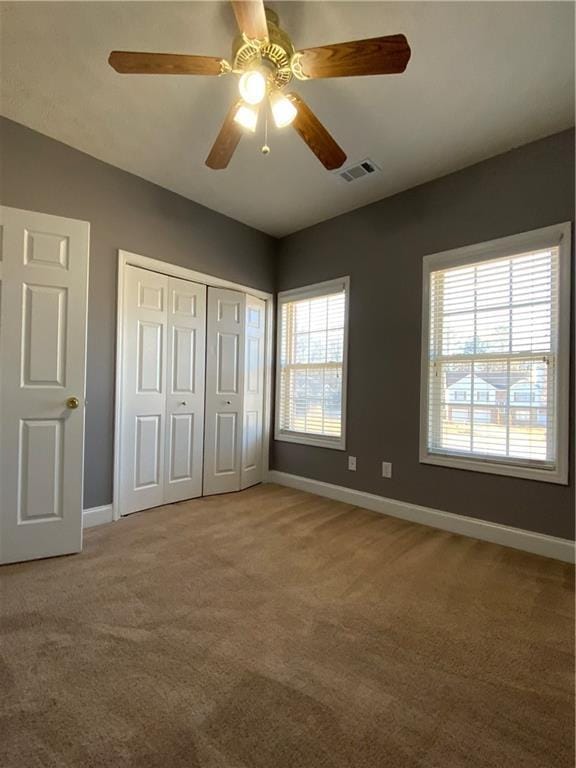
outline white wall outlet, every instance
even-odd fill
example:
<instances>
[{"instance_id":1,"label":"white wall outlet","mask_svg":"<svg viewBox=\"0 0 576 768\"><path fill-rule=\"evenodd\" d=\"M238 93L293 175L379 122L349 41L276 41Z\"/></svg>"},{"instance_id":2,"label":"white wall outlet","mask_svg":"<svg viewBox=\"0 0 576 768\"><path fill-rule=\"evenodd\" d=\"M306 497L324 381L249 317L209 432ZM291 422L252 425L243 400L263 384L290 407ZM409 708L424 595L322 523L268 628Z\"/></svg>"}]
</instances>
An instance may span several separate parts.
<instances>
[{"instance_id":1,"label":"white wall outlet","mask_svg":"<svg viewBox=\"0 0 576 768\"><path fill-rule=\"evenodd\" d=\"M392 463L390 462L382 462L382 477L389 479L392 477Z\"/></svg>"},{"instance_id":2,"label":"white wall outlet","mask_svg":"<svg viewBox=\"0 0 576 768\"><path fill-rule=\"evenodd\" d=\"M351 471L356 471L356 457L354 456L348 456L348 470Z\"/></svg>"}]
</instances>

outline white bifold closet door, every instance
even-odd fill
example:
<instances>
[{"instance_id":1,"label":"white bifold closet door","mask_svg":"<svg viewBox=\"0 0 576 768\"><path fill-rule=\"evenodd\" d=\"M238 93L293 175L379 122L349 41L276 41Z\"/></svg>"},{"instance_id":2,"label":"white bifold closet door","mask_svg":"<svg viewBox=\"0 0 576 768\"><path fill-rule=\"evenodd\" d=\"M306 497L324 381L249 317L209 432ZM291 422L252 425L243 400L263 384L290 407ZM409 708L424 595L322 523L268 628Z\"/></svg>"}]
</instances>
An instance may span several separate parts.
<instances>
[{"instance_id":1,"label":"white bifold closet door","mask_svg":"<svg viewBox=\"0 0 576 768\"><path fill-rule=\"evenodd\" d=\"M123 412L121 438L122 463L121 514L200 496L202 492L202 465L203 443L206 318L206 286L134 267L127 267L124 300L123 357Z\"/></svg>"},{"instance_id":2,"label":"white bifold closet door","mask_svg":"<svg viewBox=\"0 0 576 768\"><path fill-rule=\"evenodd\" d=\"M206 403L204 469L204 495L236 491L262 481L263 397L264 373L264 340L265 302L241 292L226 289L208 288L207 352L206 361Z\"/></svg>"},{"instance_id":3,"label":"white bifold closet door","mask_svg":"<svg viewBox=\"0 0 576 768\"><path fill-rule=\"evenodd\" d=\"M262 481L263 477L264 391L265 331L265 302L257 298L247 295L245 311L246 322L245 327L245 363L244 400L243 419L241 487L243 489Z\"/></svg>"}]
</instances>

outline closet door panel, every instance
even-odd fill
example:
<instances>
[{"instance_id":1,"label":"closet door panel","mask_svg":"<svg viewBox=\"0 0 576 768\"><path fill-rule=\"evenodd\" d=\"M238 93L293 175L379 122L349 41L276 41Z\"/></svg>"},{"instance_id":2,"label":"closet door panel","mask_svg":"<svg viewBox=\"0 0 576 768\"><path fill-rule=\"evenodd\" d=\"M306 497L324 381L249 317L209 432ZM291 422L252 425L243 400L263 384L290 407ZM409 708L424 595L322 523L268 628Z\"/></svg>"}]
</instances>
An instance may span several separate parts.
<instances>
[{"instance_id":1,"label":"closet door panel","mask_svg":"<svg viewBox=\"0 0 576 768\"><path fill-rule=\"evenodd\" d=\"M235 491L241 488L241 469L244 381L244 349L246 296L242 293L225 289L208 288L208 312L206 370L206 419L204 465L204 495Z\"/></svg>"},{"instance_id":2,"label":"closet door panel","mask_svg":"<svg viewBox=\"0 0 576 768\"><path fill-rule=\"evenodd\" d=\"M164 496L166 504L200 496L202 492L205 385L206 295L206 286L174 278L168 278L168 291L167 335L168 339L167 362L167 372L166 421L168 426L166 434L164 485Z\"/></svg>"},{"instance_id":3,"label":"closet door panel","mask_svg":"<svg viewBox=\"0 0 576 768\"><path fill-rule=\"evenodd\" d=\"M195 466L193 459L196 442L194 438L194 414L173 414L170 420L170 452L171 456L169 470L168 482L172 483L189 480L193 477Z\"/></svg>"},{"instance_id":4,"label":"closet door panel","mask_svg":"<svg viewBox=\"0 0 576 768\"><path fill-rule=\"evenodd\" d=\"M135 420L136 434L136 440L134 482L134 486L136 490L144 488L158 487L160 483L160 439L162 424L161 415L137 415Z\"/></svg>"},{"instance_id":5,"label":"closet door panel","mask_svg":"<svg viewBox=\"0 0 576 768\"><path fill-rule=\"evenodd\" d=\"M166 355L168 278L157 273L134 267L127 267L124 294L123 343L125 351L123 373L123 413L121 437L122 465L121 494L121 513L125 514L164 504L164 450L166 427Z\"/></svg>"},{"instance_id":6,"label":"closet door panel","mask_svg":"<svg viewBox=\"0 0 576 768\"><path fill-rule=\"evenodd\" d=\"M241 475L241 488L246 488L263 480L263 425L264 379L265 305L263 300L250 296L246 296L244 405L243 414L243 441Z\"/></svg>"},{"instance_id":7,"label":"closet door panel","mask_svg":"<svg viewBox=\"0 0 576 768\"><path fill-rule=\"evenodd\" d=\"M215 451L215 470L218 475L235 471L237 463L236 459L237 427L238 422L236 413L217 413L216 418Z\"/></svg>"}]
</instances>

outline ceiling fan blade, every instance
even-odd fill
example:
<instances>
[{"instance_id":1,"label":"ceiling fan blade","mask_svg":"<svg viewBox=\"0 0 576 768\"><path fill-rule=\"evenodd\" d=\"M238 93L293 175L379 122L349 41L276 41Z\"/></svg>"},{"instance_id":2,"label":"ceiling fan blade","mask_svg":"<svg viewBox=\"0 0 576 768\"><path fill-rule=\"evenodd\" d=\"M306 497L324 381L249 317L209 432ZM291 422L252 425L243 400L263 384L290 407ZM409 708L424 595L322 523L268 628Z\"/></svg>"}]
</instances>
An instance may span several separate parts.
<instances>
[{"instance_id":1,"label":"ceiling fan blade","mask_svg":"<svg viewBox=\"0 0 576 768\"><path fill-rule=\"evenodd\" d=\"M395 35L347 42L302 50L296 54L297 64L301 69L304 78L323 78L402 73L405 70L411 55L411 50L404 35Z\"/></svg>"},{"instance_id":2,"label":"ceiling fan blade","mask_svg":"<svg viewBox=\"0 0 576 768\"><path fill-rule=\"evenodd\" d=\"M292 124L295 129L304 141L325 167L329 170L333 170L342 166L346 159L346 154L329 133L305 102L296 93L292 93L287 96L297 108L298 112Z\"/></svg>"},{"instance_id":3,"label":"ceiling fan blade","mask_svg":"<svg viewBox=\"0 0 576 768\"><path fill-rule=\"evenodd\" d=\"M242 136L242 128L234 119L238 107L241 102L235 102L226 116L224 122L205 162L208 167L215 170L221 170L227 167Z\"/></svg>"},{"instance_id":4,"label":"ceiling fan blade","mask_svg":"<svg viewBox=\"0 0 576 768\"><path fill-rule=\"evenodd\" d=\"M249 39L268 40L268 30L263 0L231 0L233 8L240 31Z\"/></svg>"},{"instance_id":5,"label":"ceiling fan blade","mask_svg":"<svg viewBox=\"0 0 576 768\"><path fill-rule=\"evenodd\" d=\"M118 72L124 74L162 74L185 75L220 75L225 71L222 58L213 57L160 53L113 51L110 55L108 60L110 65Z\"/></svg>"}]
</instances>

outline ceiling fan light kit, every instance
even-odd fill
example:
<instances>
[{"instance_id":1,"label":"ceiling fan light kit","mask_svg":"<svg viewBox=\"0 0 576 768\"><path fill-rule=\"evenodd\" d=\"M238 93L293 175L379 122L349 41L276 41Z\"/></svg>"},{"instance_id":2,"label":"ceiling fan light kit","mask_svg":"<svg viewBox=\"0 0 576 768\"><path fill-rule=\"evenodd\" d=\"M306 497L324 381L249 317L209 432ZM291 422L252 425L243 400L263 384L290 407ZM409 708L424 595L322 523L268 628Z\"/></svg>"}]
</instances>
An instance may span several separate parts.
<instances>
[{"instance_id":1,"label":"ceiling fan light kit","mask_svg":"<svg viewBox=\"0 0 576 768\"><path fill-rule=\"evenodd\" d=\"M270 94L270 102L273 119L277 128L282 128L291 124L294 120L297 114L297 109L294 103L286 96L279 91L272 91Z\"/></svg>"},{"instance_id":2,"label":"ceiling fan light kit","mask_svg":"<svg viewBox=\"0 0 576 768\"><path fill-rule=\"evenodd\" d=\"M267 82L265 77L257 68L243 73L240 78L239 83L239 91L241 96L246 103L253 105L257 105L263 100L266 95L267 87Z\"/></svg>"},{"instance_id":3,"label":"ceiling fan light kit","mask_svg":"<svg viewBox=\"0 0 576 768\"><path fill-rule=\"evenodd\" d=\"M292 126L328 171L342 166L346 159L345 153L299 95L295 93L284 94L282 90L295 78L301 81L320 78L402 73L406 68L412 52L403 34L347 42L296 51L288 34L280 28L278 14L263 6L263 0L231 0L240 32L233 42L231 65L226 59L202 56L115 51L110 54L109 63L118 72L124 74L179 74L221 76L232 73L240 75L239 88L240 99L229 111L206 161L208 168L218 170L227 168L244 130L255 133L260 105L268 99L273 120L277 128ZM266 142L261 152L268 154L270 150Z\"/></svg>"},{"instance_id":4,"label":"ceiling fan light kit","mask_svg":"<svg viewBox=\"0 0 576 768\"><path fill-rule=\"evenodd\" d=\"M258 110L256 106L249 105L241 103L238 107L234 116L234 120L242 127L253 133L255 132L257 126L258 116Z\"/></svg>"}]
</instances>

